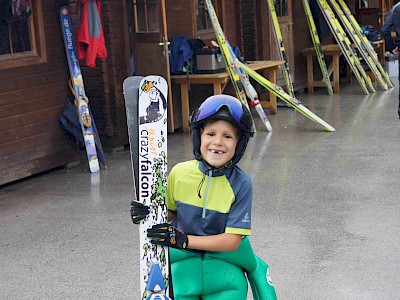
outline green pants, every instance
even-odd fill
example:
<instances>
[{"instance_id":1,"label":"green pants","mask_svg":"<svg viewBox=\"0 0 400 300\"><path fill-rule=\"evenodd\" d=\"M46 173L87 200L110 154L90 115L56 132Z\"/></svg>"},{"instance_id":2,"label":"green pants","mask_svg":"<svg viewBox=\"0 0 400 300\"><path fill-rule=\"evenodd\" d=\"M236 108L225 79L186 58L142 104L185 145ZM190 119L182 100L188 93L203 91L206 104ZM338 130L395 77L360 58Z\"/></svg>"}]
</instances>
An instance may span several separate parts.
<instances>
[{"instance_id":1,"label":"green pants","mask_svg":"<svg viewBox=\"0 0 400 300\"><path fill-rule=\"evenodd\" d=\"M238 266L217 258L215 258L182 250L170 249L170 253L172 276L174 295L174 300L241 300L245 300L247 296L247 282L242 268Z\"/></svg>"}]
</instances>

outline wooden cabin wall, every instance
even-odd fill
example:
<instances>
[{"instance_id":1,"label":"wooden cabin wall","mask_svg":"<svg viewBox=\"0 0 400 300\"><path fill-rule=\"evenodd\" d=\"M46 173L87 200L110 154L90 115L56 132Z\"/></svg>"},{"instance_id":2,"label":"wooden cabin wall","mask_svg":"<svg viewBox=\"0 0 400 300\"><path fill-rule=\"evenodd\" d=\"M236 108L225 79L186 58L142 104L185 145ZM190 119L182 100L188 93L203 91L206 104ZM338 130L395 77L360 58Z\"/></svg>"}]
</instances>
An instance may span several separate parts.
<instances>
[{"instance_id":1,"label":"wooden cabin wall","mask_svg":"<svg viewBox=\"0 0 400 300\"><path fill-rule=\"evenodd\" d=\"M183 0L178 0L174 1L166 1L166 13L168 33L168 37L171 42L175 37L179 36L183 36L189 38L194 38L195 34L194 12L193 1Z\"/></svg>"},{"instance_id":2,"label":"wooden cabin wall","mask_svg":"<svg viewBox=\"0 0 400 300\"><path fill-rule=\"evenodd\" d=\"M42 7L47 57L43 63L15 68L0 69L0 185L67 164L73 161L79 160L79 152L73 142L68 138L59 124L59 117L67 100L72 98L68 88L68 69L61 32L56 1L42 1Z\"/></svg>"},{"instance_id":3,"label":"wooden cabin wall","mask_svg":"<svg viewBox=\"0 0 400 300\"><path fill-rule=\"evenodd\" d=\"M294 87L295 91L303 90L307 85L307 70L306 59L302 54L302 50L306 48L313 47L312 41L308 27L307 21L303 6L302 1L292 1L293 11L293 33L294 65Z\"/></svg>"},{"instance_id":4,"label":"wooden cabin wall","mask_svg":"<svg viewBox=\"0 0 400 300\"><path fill-rule=\"evenodd\" d=\"M72 100L73 96L68 87L69 73L59 20L59 10L58 1L46 0L41 0L41 11L44 24L44 33L47 56L43 63L22 67L2 69L0 64L0 185L17 180L80 160L86 163L84 150L80 150L59 124L59 119L67 100ZM81 67L86 91L99 134L105 150L109 150L122 147L128 143L124 101L122 90L122 82L128 76L129 56L128 40L126 36L126 23L122 18L125 4L124 0L114 1L102 1L102 21L108 55L107 59L97 59L95 68L84 67L81 60ZM76 30L76 4L71 4L71 15L74 31Z\"/></svg>"},{"instance_id":5,"label":"wooden cabin wall","mask_svg":"<svg viewBox=\"0 0 400 300\"><path fill-rule=\"evenodd\" d=\"M122 86L124 79L130 75L129 72L129 42L127 18L126 11L126 0L101 0L102 10L101 14L106 46L108 51L106 59L98 60L98 72L91 87L95 93L99 115L98 123L101 129L100 134L101 139L106 152L112 152L129 144L127 129L125 105ZM83 76L88 76L91 71L86 68L83 72Z\"/></svg>"}]
</instances>

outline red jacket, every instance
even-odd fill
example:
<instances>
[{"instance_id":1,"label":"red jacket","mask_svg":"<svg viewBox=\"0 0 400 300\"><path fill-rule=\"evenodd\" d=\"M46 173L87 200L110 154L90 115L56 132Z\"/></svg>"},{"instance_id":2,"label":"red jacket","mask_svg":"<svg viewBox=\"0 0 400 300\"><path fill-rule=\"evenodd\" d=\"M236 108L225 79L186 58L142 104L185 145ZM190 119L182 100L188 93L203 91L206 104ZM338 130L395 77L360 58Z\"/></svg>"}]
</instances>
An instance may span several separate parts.
<instances>
[{"instance_id":1,"label":"red jacket","mask_svg":"<svg viewBox=\"0 0 400 300\"><path fill-rule=\"evenodd\" d=\"M107 52L104 39L104 34L102 29L100 15L101 9L100 0L79 0L77 4L78 6L78 28L76 36L76 40L78 59L85 59L86 65L90 67L96 67L95 61L97 57L102 58L107 58Z\"/></svg>"}]
</instances>

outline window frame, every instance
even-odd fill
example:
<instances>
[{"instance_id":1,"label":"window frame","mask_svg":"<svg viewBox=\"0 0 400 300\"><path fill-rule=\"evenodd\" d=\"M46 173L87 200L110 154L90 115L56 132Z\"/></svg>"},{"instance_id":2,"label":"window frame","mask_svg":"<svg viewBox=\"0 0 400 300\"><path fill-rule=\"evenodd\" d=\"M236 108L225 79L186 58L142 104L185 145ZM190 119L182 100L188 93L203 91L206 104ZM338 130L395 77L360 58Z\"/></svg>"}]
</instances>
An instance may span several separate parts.
<instances>
[{"instance_id":1,"label":"window frame","mask_svg":"<svg viewBox=\"0 0 400 300\"><path fill-rule=\"evenodd\" d=\"M31 1L31 9L32 13L28 20L30 28L30 34L32 49L31 51L22 52L10 54L6 54L0 55L0 70L27 66L39 64L47 62L47 56L45 38L44 23L43 19L42 6L42 0Z\"/></svg>"},{"instance_id":2,"label":"window frame","mask_svg":"<svg viewBox=\"0 0 400 300\"><path fill-rule=\"evenodd\" d=\"M215 37L215 35L213 27L211 23L211 21L206 20L206 23L209 27L210 28L198 30L197 25L198 13L197 15L198 7L198 0L193 0L193 8L194 6L193 13L193 27L196 37L204 40L211 39ZM221 25L221 27L223 23L222 16L219 15L219 11L220 11L217 0L212 0L213 5L218 18ZM206 16L208 16L207 12L205 11ZM204 10L205 9L206 5L204 5Z\"/></svg>"}]
</instances>

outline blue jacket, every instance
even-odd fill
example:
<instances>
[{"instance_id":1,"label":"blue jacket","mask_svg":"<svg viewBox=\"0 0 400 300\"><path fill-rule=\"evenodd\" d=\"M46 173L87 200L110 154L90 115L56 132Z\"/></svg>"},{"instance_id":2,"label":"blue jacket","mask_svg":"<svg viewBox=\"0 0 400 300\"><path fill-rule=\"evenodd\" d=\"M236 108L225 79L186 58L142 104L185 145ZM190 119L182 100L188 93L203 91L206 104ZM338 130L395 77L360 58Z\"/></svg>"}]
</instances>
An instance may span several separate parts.
<instances>
[{"instance_id":1,"label":"blue jacket","mask_svg":"<svg viewBox=\"0 0 400 300\"><path fill-rule=\"evenodd\" d=\"M398 3L392 7L389 13L386 18L385 22L381 30L381 31L386 42L386 50L391 51L396 48L396 44L394 40L392 39L391 35L391 31L393 28L396 32L396 36L400 38L400 2Z\"/></svg>"}]
</instances>

